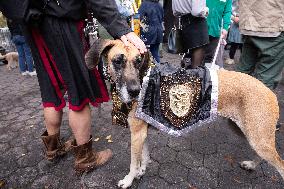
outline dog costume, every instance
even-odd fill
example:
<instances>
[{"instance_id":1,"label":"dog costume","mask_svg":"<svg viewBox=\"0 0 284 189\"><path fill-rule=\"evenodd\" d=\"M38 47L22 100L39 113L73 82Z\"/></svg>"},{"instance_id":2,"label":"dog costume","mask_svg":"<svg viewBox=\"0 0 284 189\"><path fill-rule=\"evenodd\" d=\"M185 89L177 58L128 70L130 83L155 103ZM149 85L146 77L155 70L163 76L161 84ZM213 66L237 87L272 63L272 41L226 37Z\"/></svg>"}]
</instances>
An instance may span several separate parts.
<instances>
[{"instance_id":1,"label":"dog costume","mask_svg":"<svg viewBox=\"0 0 284 189\"><path fill-rule=\"evenodd\" d=\"M144 79L140 96L138 102L138 106L136 116L141 119L162 131L174 136L180 136L202 125L206 122L212 121L217 116L217 106L218 88L217 75L215 71L204 67L200 67L196 69L190 69L186 70L182 68L177 68L170 64L164 64L149 71L149 74Z\"/></svg>"},{"instance_id":2,"label":"dog costume","mask_svg":"<svg viewBox=\"0 0 284 189\"><path fill-rule=\"evenodd\" d=\"M141 119L160 130L174 136L181 136L206 123L213 121L217 115L218 93L218 80L216 70L203 67L200 67L196 69L190 69L186 70L182 68L178 68L171 64L165 63L152 67L150 66L143 79L142 88L140 92L136 117ZM111 89L113 104L112 119L113 117L113 124L121 125L127 128L127 119L129 111L131 110L132 104L122 103L114 84Z\"/></svg>"}]
</instances>

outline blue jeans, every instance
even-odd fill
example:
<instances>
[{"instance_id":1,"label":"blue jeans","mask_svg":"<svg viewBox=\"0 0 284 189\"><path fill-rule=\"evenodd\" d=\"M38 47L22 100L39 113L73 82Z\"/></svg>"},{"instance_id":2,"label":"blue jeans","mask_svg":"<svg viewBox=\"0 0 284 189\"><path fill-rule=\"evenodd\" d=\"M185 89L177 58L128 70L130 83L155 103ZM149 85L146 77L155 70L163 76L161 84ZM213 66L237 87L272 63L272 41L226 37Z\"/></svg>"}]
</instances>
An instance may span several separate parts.
<instances>
[{"instance_id":1,"label":"blue jeans","mask_svg":"<svg viewBox=\"0 0 284 189\"><path fill-rule=\"evenodd\" d=\"M151 44L150 47L150 51L152 54L152 55L157 62L157 63L161 63L160 62L159 47L160 43L155 43L157 44Z\"/></svg>"},{"instance_id":2,"label":"blue jeans","mask_svg":"<svg viewBox=\"0 0 284 189\"><path fill-rule=\"evenodd\" d=\"M31 53L31 51L25 40L24 36L18 35L16 35L12 37L12 41L15 45L17 49L19 57L19 64L20 72L25 72L27 71L31 72L34 70L33 65L33 61Z\"/></svg>"}]
</instances>

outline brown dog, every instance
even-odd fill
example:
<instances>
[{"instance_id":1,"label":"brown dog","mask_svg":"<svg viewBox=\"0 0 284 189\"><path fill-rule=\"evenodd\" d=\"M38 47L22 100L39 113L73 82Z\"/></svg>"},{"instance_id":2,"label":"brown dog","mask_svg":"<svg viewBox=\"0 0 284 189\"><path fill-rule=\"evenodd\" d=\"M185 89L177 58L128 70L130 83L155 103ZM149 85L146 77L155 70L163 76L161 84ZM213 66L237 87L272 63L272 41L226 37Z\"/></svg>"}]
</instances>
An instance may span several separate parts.
<instances>
[{"instance_id":1,"label":"brown dog","mask_svg":"<svg viewBox=\"0 0 284 189\"><path fill-rule=\"evenodd\" d=\"M15 68L18 67L18 53L16 52L10 52L4 55L0 55L0 59L6 59L8 63L7 65L7 69L10 70Z\"/></svg>"},{"instance_id":2,"label":"brown dog","mask_svg":"<svg viewBox=\"0 0 284 189\"><path fill-rule=\"evenodd\" d=\"M279 115L279 107L275 94L259 81L248 75L232 71L217 70L218 80L218 114L231 119L235 121L244 134L252 148L256 151L260 158L265 160L275 167L284 180L284 162L276 151L275 144L275 128ZM121 41L100 41L96 42L86 55L86 62L88 67L91 68L95 66L94 62L97 62L101 54L105 55L108 65L108 72L113 80L121 90L119 90L121 99L124 103L128 103L134 100L134 103L128 117L128 121L131 133L131 161L129 174L124 177L124 179L119 181L118 186L124 188L130 187L135 177L139 178L145 173L146 167L150 159L145 140L147 136L147 123L135 117L137 105L137 98L140 90L139 69L140 64L143 64L141 56L136 48L132 45L126 48ZM260 161L245 161L240 164L244 169L254 169Z\"/></svg>"}]
</instances>

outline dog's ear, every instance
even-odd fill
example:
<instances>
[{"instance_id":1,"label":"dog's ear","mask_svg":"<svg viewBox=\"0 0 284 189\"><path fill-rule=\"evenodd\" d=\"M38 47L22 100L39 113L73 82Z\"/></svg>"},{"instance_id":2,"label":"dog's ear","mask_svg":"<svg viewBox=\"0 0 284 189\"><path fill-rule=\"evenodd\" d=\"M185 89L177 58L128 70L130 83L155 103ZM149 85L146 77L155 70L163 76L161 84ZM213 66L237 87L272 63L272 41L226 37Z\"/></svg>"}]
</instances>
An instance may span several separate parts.
<instances>
[{"instance_id":1,"label":"dog's ear","mask_svg":"<svg viewBox=\"0 0 284 189\"><path fill-rule=\"evenodd\" d=\"M109 51L118 41L116 40L111 40L97 39L92 45L89 50L85 55L85 62L89 70L90 69L94 69L98 64L101 56Z\"/></svg>"},{"instance_id":2,"label":"dog's ear","mask_svg":"<svg viewBox=\"0 0 284 189\"><path fill-rule=\"evenodd\" d=\"M152 55L150 51L149 50L144 54L142 56L142 65L140 66L144 67L148 67L154 64L154 60Z\"/></svg>"},{"instance_id":3,"label":"dog's ear","mask_svg":"<svg viewBox=\"0 0 284 189\"><path fill-rule=\"evenodd\" d=\"M148 70L150 66L154 65L153 60L152 53L151 55L150 51L147 51L146 53L142 55L142 59L141 66L139 69L139 75L141 82L143 79L143 77L148 73L146 73Z\"/></svg>"}]
</instances>

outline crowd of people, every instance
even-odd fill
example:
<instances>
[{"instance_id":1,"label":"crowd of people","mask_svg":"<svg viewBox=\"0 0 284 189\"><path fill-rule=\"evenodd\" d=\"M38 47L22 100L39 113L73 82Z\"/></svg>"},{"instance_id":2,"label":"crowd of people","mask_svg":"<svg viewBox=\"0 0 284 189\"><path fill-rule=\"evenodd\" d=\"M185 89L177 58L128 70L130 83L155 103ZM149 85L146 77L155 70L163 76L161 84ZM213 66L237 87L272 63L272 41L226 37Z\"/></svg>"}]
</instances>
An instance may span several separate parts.
<instances>
[{"instance_id":1,"label":"crowd of people","mask_svg":"<svg viewBox=\"0 0 284 189\"><path fill-rule=\"evenodd\" d=\"M198 22L189 21L193 30L199 33L187 32L187 25L183 25L184 35L184 42L187 48L190 49L188 43L195 44L195 42L189 40L198 40L200 45L192 45L197 48L192 48L192 60L194 67L196 58L194 53L199 52L195 49L201 49L198 54L199 60L197 66L211 62L220 38L226 39L229 43L230 48L229 57L225 62L229 64L234 63L234 58L237 48L242 50L240 62L237 66L237 71L249 74L255 77L261 81L272 90L276 88L281 78L282 72L284 66L283 53L283 29L283 19L280 13L284 5L284 1L269 1L257 2L253 0L245 2L241 0L217 0L197 1L188 1L178 0L173 2L173 11L175 15L181 14L183 19L192 16L201 18ZM201 27L201 23L204 22L206 16L207 27ZM266 7L270 10L269 14L265 14ZM209 12L203 15L207 7ZM229 29L229 37L227 35Z\"/></svg>"},{"instance_id":2,"label":"crowd of people","mask_svg":"<svg viewBox=\"0 0 284 189\"><path fill-rule=\"evenodd\" d=\"M84 21L87 11L92 11L95 17L114 39L120 39L127 46L131 43L143 53L147 52L147 45L157 64L160 63L159 47L163 40L164 23L167 22L165 12L158 0L144 0L140 2L132 0L88 0L84 1L68 0L11 0L0 2L0 11L10 20L20 23L22 32L13 34L12 28L13 39L20 56L26 58L19 60L21 74L37 75L43 104L46 130L41 136L46 148L46 158L52 160L65 154L69 149L60 141L60 129L65 101L64 95L68 93L69 113L69 124L73 132L75 139L70 142L75 154L75 169L79 171L87 171L105 163L111 158L112 152L108 150L98 152L92 148L91 121L91 112L89 104L95 105L109 100L105 85L97 70L87 70L84 61L84 54L88 46L83 36ZM237 66L238 71L252 75L261 81L271 89L275 89L279 83L284 65L284 19L283 15L284 5L284 0L172 0L171 5L173 15L181 17L183 45L187 50L193 68L212 62L220 38L229 42L230 56L225 62L233 65L236 49L242 49L241 58ZM141 37L134 33L130 26L133 14L140 14L141 26ZM33 71L33 61L37 72ZM31 49L33 60L29 54ZM25 44L26 40L30 47Z\"/></svg>"}]
</instances>

